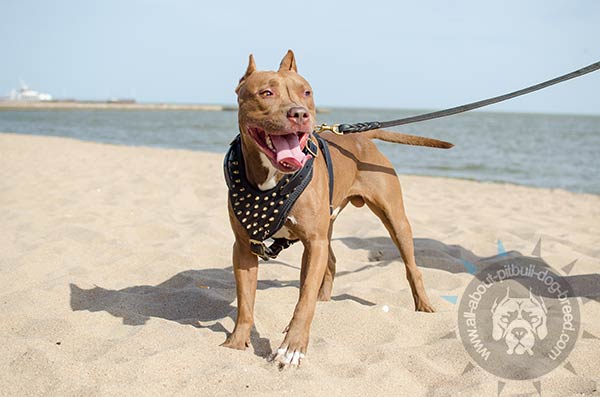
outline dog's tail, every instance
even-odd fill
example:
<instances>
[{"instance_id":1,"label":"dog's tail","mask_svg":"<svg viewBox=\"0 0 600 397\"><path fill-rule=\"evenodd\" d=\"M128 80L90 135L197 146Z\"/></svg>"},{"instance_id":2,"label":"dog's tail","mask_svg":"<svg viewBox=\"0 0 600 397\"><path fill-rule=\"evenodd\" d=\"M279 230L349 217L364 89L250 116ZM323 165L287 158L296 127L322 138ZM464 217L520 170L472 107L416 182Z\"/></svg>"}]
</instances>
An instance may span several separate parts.
<instances>
[{"instance_id":1,"label":"dog's tail","mask_svg":"<svg viewBox=\"0 0 600 397\"><path fill-rule=\"evenodd\" d=\"M377 139L389 142L411 145L432 147L448 149L455 146L451 143L430 138L412 135L378 129L364 132L361 134L371 139Z\"/></svg>"}]
</instances>

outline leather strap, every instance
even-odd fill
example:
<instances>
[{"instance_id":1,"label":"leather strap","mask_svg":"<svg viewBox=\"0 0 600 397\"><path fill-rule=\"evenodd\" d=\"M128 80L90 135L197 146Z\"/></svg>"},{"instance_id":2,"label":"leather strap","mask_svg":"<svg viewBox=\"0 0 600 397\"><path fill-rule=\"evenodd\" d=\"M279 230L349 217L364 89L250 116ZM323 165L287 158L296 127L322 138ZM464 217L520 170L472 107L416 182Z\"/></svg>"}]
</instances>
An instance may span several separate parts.
<instances>
[{"instance_id":1,"label":"leather strap","mask_svg":"<svg viewBox=\"0 0 600 397\"><path fill-rule=\"evenodd\" d=\"M224 170L225 178L229 191L229 199L235 215L246 231L250 241L251 252L264 259L273 258L283 249L295 242L287 239L278 239L268 248L263 242L272 237L285 223L287 215L298 198L311 181L313 173L313 163L319 152L318 146L310 138L304 150L305 153L313 155L297 173L283 177L274 188L262 192L249 184L245 172L244 158L241 148L241 138L238 134L232 142L224 160Z\"/></svg>"},{"instance_id":2,"label":"leather strap","mask_svg":"<svg viewBox=\"0 0 600 397\"><path fill-rule=\"evenodd\" d=\"M317 140L327 166L329 183L329 204L330 216L333 212L333 203L334 181L334 177L333 166L330 153L327 142L319 134L314 134Z\"/></svg>"},{"instance_id":3,"label":"leather strap","mask_svg":"<svg viewBox=\"0 0 600 397\"><path fill-rule=\"evenodd\" d=\"M536 91L540 90L565 81L582 76L600 69L600 62L597 62L572 72L538 84L506 94L471 103L443 110L405 118L383 122L375 121L350 124L340 124L336 126L340 134L363 132L380 128L384 128L418 122L444 117L468 111L504 101Z\"/></svg>"}]
</instances>

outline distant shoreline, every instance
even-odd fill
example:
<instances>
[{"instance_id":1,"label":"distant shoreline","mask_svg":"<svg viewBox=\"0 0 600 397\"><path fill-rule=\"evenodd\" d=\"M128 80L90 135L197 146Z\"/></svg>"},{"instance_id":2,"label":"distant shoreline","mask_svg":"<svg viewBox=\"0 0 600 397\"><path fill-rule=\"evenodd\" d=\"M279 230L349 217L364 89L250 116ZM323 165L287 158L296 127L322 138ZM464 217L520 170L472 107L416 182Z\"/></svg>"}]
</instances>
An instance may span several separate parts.
<instances>
[{"instance_id":1,"label":"distant shoreline","mask_svg":"<svg viewBox=\"0 0 600 397\"><path fill-rule=\"evenodd\" d=\"M0 110L97 110L181 110L204 111L237 111L237 106L229 105L213 105L191 104L155 103L115 102L105 101L107 102L95 101L39 101L35 102L21 101L0 101ZM316 113L329 113L330 109L318 108Z\"/></svg>"},{"instance_id":2,"label":"distant shoreline","mask_svg":"<svg viewBox=\"0 0 600 397\"><path fill-rule=\"evenodd\" d=\"M60 110L84 109L103 110L187 110L210 111L237 111L237 107L224 105L177 104L165 103L146 103L124 102L112 102L108 101L104 102L97 101L42 101L35 102L17 101L0 101L0 109L13 110L41 109Z\"/></svg>"}]
</instances>

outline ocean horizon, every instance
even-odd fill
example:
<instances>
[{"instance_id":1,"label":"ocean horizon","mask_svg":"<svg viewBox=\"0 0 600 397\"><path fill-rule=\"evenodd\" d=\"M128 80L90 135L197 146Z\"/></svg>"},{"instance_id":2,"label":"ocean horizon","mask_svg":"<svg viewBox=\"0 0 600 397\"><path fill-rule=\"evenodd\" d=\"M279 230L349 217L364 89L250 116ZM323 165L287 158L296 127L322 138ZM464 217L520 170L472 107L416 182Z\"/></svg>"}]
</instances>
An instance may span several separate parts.
<instances>
[{"instance_id":1,"label":"ocean horizon","mask_svg":"<svg viewBox=\"0 0 600 397\"><path fill-rule=\"evenodd\" d=\"M600 163L596 158L600 150L600 115L574 114L515 113L500 111L474 111L439 119L391 128L389 130L430 137L452 142L456 147L446 150L401 145L375 141L384 154L388 156L399 174L424 175L466 179L479 181L509 183L537 187L565 189L574 192L600 194ZM232 111L150 110L80 110L28 109L28 110L0 110L0 132L7 133L59 136L94 142L133 146L145 146L225 153L229 143L238 134L237 113ZM347 123L378 120L382 121L422 114L428 110L408 109L338 108L325 106L317 116L317 123Z\"/></svg>"}]
</instances>

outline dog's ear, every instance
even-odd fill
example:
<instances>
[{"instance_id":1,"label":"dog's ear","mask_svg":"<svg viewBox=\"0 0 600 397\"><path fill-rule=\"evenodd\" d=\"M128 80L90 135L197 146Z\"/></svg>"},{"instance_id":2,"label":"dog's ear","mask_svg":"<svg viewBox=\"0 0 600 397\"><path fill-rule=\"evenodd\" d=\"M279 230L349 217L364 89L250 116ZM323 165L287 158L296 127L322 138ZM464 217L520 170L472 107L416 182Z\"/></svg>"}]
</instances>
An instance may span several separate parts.
<instances>
[{"instance_id":1,"label":"dog's ear","mask_svg":"<svg viewBox=\"0 0 600 397\"><path fill-rule=\"evenodd\" d=\"M497 341L501 339L503 334L503 330L502 330L500 325L494 315L497 307L498 307L498 301L497 303L498 298L496 298L493 304L493 306L491 310L492 314L492 328L493 326L492 333L493 339Z\"/></svg>"},{"instance_id":2,"label":"dog's ear","mask_svg":"<svg viewBox=\"0 0 600 397\"><path fill-rule=\"evenodd\" d=\"M540 295L536 300L536 296L532 294L531 287L529 291L530 293L529 299L535 304L536 304L541 307L544 313L547 313L547 309L544 301L542 297Z\"/></svg>"},{"instance_id":3,"label":"dog's ear","mask_svg":"<svg viewBox=\"0 0 600 397\"><path fill-rule=\"evenodd\" d=\"M280 65L279 71L290 71L297 72L297 67L294 54L292 50L288 50L281 62Z\"/></svg>"},{"instance_id":4,"label":"dog's ear","mask_svg":"<svg viewBox=\"0 0 600 397\"><path fill-rule=\"evenodd\" d=\"M253 55L251 53L249 56L249 63L247 67L246 71L244 75L240 80L238 85L235 90L236 95L237 94L242 84L252 73L256 71L256 66Z\"/></svg>"},{"instance_id":5,"label":"dog's ear","mask_svg":"<svg viewBox=\"0 0 600 397\"><path fill-rule=\"evenodd\" d=\"M530 296L529 298L533 303L538 305L542 309L543 313L541 314L540 323L536 328L537 335L541 341L546 337L548 333L547 326L547 308L542 296L536 297L532 292L530 288Z\"/></svg>"},{"instance_id":6,"label":"dog's ear","mask_svg":"<svg viewBox=\"0 0 600 397\"><path fill-rule=\"evenodd\" d=\"M542 340L546 337L548 333L546 321L545 316L542 321L542 323L537 329L537 334L540 340Z\"/></svg>"}]
</instances>

